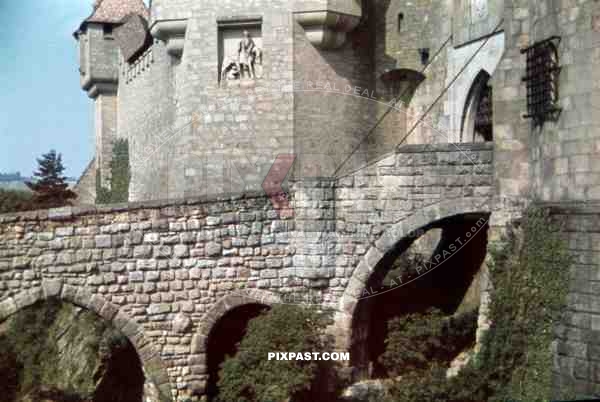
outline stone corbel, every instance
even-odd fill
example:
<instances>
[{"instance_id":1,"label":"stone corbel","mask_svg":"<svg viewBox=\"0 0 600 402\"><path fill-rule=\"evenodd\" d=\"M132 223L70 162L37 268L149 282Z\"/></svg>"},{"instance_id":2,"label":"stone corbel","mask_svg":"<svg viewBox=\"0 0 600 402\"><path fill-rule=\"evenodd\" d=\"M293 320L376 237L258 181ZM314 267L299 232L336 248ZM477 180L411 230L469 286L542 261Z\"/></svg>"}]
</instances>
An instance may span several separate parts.
<instances>
[{"instance_id":1,"label":"stone corbel","mask_svg":"<svg viewBox=\"0 0 600 402\"><path fill-rule=\"evenodd\" d=\"M178 58L182 57L188 20L186 19L181 19L179 20L160 20L156 21L152 24L151 31L152 36L166 43L167 52L172 56Z\"/></svg>"},{"instance_id":2,"label":"stone corbel","mask_svg":"<svg viewBox=\"0 0 600 402\"><path fill-rule=\"evenodd\" d=\"M117 82L94 82L87 90L89 98L95 99L98 95L105 94L116 95L118 86Z\"/></svg>"},{"instance_id":3,"label":"stone corbel","mask_svg":"<svg viewBox=\"0 0 600 402\"><path fill-rule=\"evenodd\" d=\"M356 0L348 0L343 3L338 3L338 8L333 8L329 1L321 1L314 3L310 9L298 2L294 14L296 20L304 29L308 40L316 47L323 49L333 49L341 47L346 42L346 34L356 28L360 22L362 15L360 5L361 2ZM339 9L340 4L344 5L343 9Z\"/></svg>"},{"instance_id":4,"label":"stone corbel","mask_svg":"<svg viewBox=\"0 0 600 402\"><path fill-rule=\"evenodd\" d=\"M95 99L98 95L103 94L116 94L118 86L118 79L98 79L100 78L93 79L91 75L88 74L83 77L81 81L81 88L87 92L88 97Z\"/></svg>"}]
</instances>

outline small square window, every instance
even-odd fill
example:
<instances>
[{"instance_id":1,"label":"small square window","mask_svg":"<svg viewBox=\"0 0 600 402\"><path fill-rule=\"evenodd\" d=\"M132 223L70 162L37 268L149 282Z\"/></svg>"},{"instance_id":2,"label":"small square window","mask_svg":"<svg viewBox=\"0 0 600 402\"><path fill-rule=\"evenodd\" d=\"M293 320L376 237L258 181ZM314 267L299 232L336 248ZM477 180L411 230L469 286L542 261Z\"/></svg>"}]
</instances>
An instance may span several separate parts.
<instances>
[{"instance_id":1,"label":"small square window","mask_svg":"<svg viewBox=\"0 0 600 402\"><path fill-rule=\"evenodd\" d=\"M103 25L103 34L105 38L113 38L113 26L111 25Z\"/></svg>"}]
</instances>

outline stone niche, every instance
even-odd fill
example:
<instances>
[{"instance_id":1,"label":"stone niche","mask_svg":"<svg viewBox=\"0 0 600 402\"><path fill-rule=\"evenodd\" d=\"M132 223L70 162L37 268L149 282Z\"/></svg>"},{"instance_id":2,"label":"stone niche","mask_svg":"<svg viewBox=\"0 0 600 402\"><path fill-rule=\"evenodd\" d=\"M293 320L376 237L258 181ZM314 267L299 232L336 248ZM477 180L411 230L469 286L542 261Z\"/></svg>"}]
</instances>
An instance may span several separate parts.
<instances>
[{"instance_id":1,"label":"stone niche","mask_svg":"<svg viewBox=\"0 0 600 402\"><path fill-rule=\"evenodd\" d=\"M225 86L239 85L243 82L252 82L263 77L263 51L262 28L262 17L238 17L236 18L225 18L217 20L218 28L218 74L220 85Z\"/></svg>"}]
</instances>

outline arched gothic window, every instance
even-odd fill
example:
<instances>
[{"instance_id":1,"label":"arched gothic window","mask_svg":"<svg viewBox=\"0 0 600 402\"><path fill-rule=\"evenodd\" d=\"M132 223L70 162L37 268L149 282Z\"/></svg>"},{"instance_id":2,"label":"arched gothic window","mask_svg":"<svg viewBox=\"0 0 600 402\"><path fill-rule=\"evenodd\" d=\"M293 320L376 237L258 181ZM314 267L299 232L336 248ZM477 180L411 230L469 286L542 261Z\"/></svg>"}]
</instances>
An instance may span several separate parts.
<instances>
[{"instance_id":1,"label":"arched gothic window","mask_svg":"<svg viewBox=\"0 0 600 402\"><path fill-rule=\"evenodd\" d=\"M482 70L476 77L469 92L464 110L462 123L461 138L461 142L472 142L493 141L493 117L492 88L489 82L490 76L486 71Z\"/></svg>"}]
</instances>

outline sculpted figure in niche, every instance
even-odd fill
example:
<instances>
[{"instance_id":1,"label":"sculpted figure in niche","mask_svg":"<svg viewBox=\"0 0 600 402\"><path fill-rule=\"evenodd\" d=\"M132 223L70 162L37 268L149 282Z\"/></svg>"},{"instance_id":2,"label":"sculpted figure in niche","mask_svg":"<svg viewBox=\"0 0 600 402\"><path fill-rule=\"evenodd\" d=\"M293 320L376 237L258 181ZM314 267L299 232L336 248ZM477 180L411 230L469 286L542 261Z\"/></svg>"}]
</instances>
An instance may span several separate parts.
<instances>
[{"instance_id":1,"label":"sculpted figure in niche","mask_svg":"<svg viewBox=\"0 0 600 402\"><path fill-rule=\"evenodd\" d=\"M256 48L254 40L251 37L248 31L244 30L243 33L243 39L239 42L238 53L239 70L240 74L240 78L244 78L246 71L248 74L249 78L255 78L254 66L256 58Z\"/></svg>"},{"instance_id":2,"label":"sculpted figure in niche","mask_svg":"<svg viewBox=\"0 0 600 402\"><path fill-rule=\"evenodd\" d=\"M225 81L238 80L242 78L246 78L255 79L261 76L260 69L258 75L256 69L256 65L262 65L262 50L256 46L255 42L248 31L244 30L242 38L234 49L237 54L229 53L224 59L222 65L221 81Z\"/></svg>"}]
</instances>

